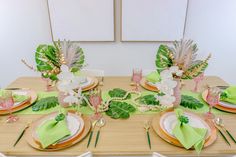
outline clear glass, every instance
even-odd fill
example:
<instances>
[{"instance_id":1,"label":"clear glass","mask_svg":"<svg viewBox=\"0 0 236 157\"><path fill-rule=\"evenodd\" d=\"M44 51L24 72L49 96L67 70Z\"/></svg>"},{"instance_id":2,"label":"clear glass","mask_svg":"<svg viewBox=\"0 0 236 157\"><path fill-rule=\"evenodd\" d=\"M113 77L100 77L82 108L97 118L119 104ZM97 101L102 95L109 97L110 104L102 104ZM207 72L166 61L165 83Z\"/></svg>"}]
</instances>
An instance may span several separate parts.
<instances>
[{"instance_id":1,"label":"clear glass","mask_svg":"<svg viewBox=\"0 0 236 157\"><path fill-rule=\"evenodd\" d=\"M89 100L91 104L94 108L95 109L95 113L92 117L92 119L97 120L101 118L101 114L98 110L98 109L102 102L101 91L98 92L96 91L94 92L90 95Z\"/></svg>"},{"instance_id":2,"label":"clear glass","mask_svg":"<svg viewBox=\"0 0 236 157\"><path fill-rule=\"evenodd\" d=\"M139 91L140 82L142 78L142 69L134 68L136 69L133 69L132 77L132 81L135 82L135 89L133 90L138 91Z\"/></svg>"},{"instance_id":3,"label":"clear glass","mask_svg":"<svg viewBox=\"0 0 236 157\"><path fill-rule=\"evenodd\" d=\"M214 119L215 117L215 116L212 112L212 108L218 104L220 100L220 94L221 90L219 88L215 87L212 87L208 88L208 93L206 99L206 100L209 105L209 110L206 114L205 112L205 117L209 119Z\"/></svg>"},{"instance_id":4,"label":"clear glass","mask_svg":"<svg viewBox=\"0 0 236 157\"><path fill-rule=\"evenodd\" d=\"M199 83L204 79L204 73L201 74L193 79L195 83L194 89L192 91L194 92L198 92Z\"/></svg>"},{"instance_id":5,"label":"clear glass","mask_svg":"<svg viewBox=\"0 0 236 157\"><path fill-rule=\"evenodd\" d=\"M3 109L8 110L9 114L9 116L7 118L6 122L9 123L16 122L19 118L17 116L13 115L12 110L12 109L14 106L14 102L13 98L12 93L11 91L4 91L1 97L0 98L0 105Z\"/></svg>"}]
</instances>

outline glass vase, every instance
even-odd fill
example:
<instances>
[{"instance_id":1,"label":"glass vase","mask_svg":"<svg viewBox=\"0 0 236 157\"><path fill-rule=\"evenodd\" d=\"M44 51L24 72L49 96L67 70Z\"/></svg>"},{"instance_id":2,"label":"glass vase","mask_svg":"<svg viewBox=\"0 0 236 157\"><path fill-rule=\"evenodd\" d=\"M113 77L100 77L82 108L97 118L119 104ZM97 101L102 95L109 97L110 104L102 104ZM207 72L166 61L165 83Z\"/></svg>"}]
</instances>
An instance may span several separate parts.
<instances>
[{"instance_id":1,"label":"glass vase","mask_svg":"<svg viewBox=\"0 0 236 157\"><path fill-rule=\"evenodd\" d=\"M69 95L64 92L59 92L58 95L58 101L61 106L61 107L65 108L69 107L70 104L65 102L64 101L65 97L66 97Z\"/></svg>"}]
</instances>

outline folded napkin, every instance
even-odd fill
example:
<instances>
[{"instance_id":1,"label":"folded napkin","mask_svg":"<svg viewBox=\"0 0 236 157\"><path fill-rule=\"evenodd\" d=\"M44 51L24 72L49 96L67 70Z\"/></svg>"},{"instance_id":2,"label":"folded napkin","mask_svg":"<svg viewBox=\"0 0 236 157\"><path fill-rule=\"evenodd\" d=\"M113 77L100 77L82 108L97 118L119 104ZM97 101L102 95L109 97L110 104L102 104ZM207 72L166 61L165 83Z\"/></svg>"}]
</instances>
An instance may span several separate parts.
<instances>
[{"instance_id":1,"label":"folded napkin","mask_svg":"<svg viewBox=\"0 0 236 157\"><path fill-rule=\"evenodd\" d=\"M20 95L12 93L14 94L12 94L14 102L21 102L26 100L30 97L27 95ZM4 93L6 90L1 89L0 92L0 97L4 95Z\"/></svg>"},{"instance_id":2,"label":"folded napkin","mask_svg":"<svg viewBox=\"0 0 236 157\"><path fill-rule=\"evenodd\" d=\"M68 128L66 120L66 117L64 113L59 113L55 119L53 119L49 120L44 123L39 127L36 129L37 135L38 133L39 140L42 145L43 148L46 148L52 144L53 144L65 137L70 135L71 134L69 129Z\"/></svg>"},{"instance_id":3,"label":"folded napkin","mask_svg":"<svg viewBox=\"0 0 236 157\"><path fill-rule=\"evenodd\" d=\"M156 71L154 72L152 72L145 77L147 81L154 83L159 82L161 79L160 74Z\"/></svg>"},{"instance_id":4,"label":"folded napkin","mask_svg":"<svg viewBox=\"0 0 236 157\"><path fill-rule=\"evenodd\" d=\"M236 104L236 86L231 86L229 87L222 92L220 98L220 100L234 104Z\"/></svg>"},{"instance_id":5,"label":"folded napkin","mask_svg":"<svg viewBox=\"0 0 236 157\"><path fill-rule=\"evenodd\" d=\"M207 133L207 129L202 128L198 128L192 127L188 124L188 118L183 115L183 110L179 109L176 109L175 111L178 121L176 125L173 130L173 133L175 136L183 146L187 149L194 147L198 154L199 153L203 147L205 141L205 137Z\"/></svg>"}]
</instances>

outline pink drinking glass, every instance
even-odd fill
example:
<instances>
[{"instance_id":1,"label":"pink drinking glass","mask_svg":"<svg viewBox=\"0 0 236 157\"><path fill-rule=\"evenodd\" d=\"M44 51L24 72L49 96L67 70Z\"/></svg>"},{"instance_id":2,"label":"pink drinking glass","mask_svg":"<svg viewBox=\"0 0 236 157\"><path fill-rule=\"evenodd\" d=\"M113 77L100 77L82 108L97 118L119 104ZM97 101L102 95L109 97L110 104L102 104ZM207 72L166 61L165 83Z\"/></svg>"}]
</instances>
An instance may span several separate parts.
<instances>
[{"instance_id":1,"label":"pink drinking glass","mask_svg":"<svg viewBox=\"0 0 236 157\"><path fill-rule=\"evenodd\" d=\"M89 98L89 100L92 105L95 109L95 113L92 117L92 119L97 120L101 118L101 115L98 111L98 109L102 102L101 92L96 92L92 93L92 94Z\"/></svg>"},{"instance_id":2,"label":"pink drinking glass","mask_svg":"<svg viewBox=\"0 0 236 157\"><path fill-rule=\"evenodd\" d=\"M138 69L133 69L132 77L132 81L134 81L136 86L135 87L135 91L139 91L139 88L140 82L142 78L142 69L140 69L136 68Z\"/></svg>"},{"instance_id":3,"label":"pink drinking glass","mask_svg":"<svg viewBox=\"0 0 236 157\"><path fill-rule=\"evenodd\" d=\"M193 79L195 83L195 86L193 90L191 91L195 92L198 92L198 88L199 84L204 78L204 73L201 74Z\"/></svg>"},{"instance_id":4,"label":"pink drinking glass","mask_svg":"<svg viewBox=\"0 0 236 157\"><path fill-rule=\"evenodd\" d=\"M45 83L46 84L45 86L46 88L45 89L46 93L48 91L52 91L53 85L52 87L51 80L48 78L44 78L46 77L41 76L41 78Z\"/></svg>"},{"instance_id":5,"label":"pink drinking glass","mask_svg":"<svg viewBox=\"0 0 236 157\"><path fill-rule=\"evenodd\" d=\"M12 109L14 105L14 101L13 99L12 92L10 91L4 91L1 97L0 98L0 105L3 109L7 109L9 111L9 115L6 121L8 123L16 122L19 118L16 116L12 114Z\"/></svg>"},{"instance_id":6,"label":"pink drinking glass","mask_svg":"<svg viewBox=\"0 0 236 157\"><path fill-rule=\"evenodd\" d=\"M212 112L212 108L218 104L220 100L220 96L221 90L219 88L215 87L212 87L208 88L208 93L206 99L206 100L209 105L209 110L206 114L205 112L205 117L209 119L214 119L215 117L215 116Z\"/></svg>"}]
</instances>

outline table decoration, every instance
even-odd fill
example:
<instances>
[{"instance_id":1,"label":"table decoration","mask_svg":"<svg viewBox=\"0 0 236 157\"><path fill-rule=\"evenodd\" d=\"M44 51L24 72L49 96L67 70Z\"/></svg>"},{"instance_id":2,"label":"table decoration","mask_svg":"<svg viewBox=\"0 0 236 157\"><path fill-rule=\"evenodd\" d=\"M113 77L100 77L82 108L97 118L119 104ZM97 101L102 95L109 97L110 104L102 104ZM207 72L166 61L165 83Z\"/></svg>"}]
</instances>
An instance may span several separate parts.
<instances>
[{"instance_id":1,"label":"table decoration","mask_svg":"<svg viewBox=\"0 0 236 157\"><path fill-rule=\"evenodd\" d=\"M151 123L150 125L150 121L149 121L145 123L144 126L145 131L146 131L148 143L150 150L151 148L151 143L149 131Z\"/></svg>"},{"instance_id":2,"label":"table decoration","mask_svg":"<svg viewBox=\"0 0 236 157\"><path fill-rule=\"evenodd\" d=\"M58 98L54 96L50 96L50 97L43 98L39 100L34 104L33 103L32 110L32 111L36 111L34 112L50 109L48 108L52 108L58 105L59 105Z\"/></svg>"},{"instance_id":3,"label":"table decoration","mask_svg":"<svg viewBox=\"0 0 236 157\"><path fill-rule=\"evenodd\" d=\"M94 90L89 92L91 92L91 93L89 97L89 102L91 103L95 110L95 112L93 116L90 118L97 120L101 118L101 114L98 110L98 109L102 102L101 91L102 90Z\"/></svg>"},{"instance_id":4,"label":"table decoration","mask_svg":"<svg viewBox=\"0 0 236 157\"><path fill-rule=\"evenodd\" d=\"M183 114L183 110L179 109L175 109L175 111L178 121L174 128L173 129L173 133L174 135L186 149L189 149L193 147L199 153L200 153L202 148L205 141L205 137L207 133L208 130L204 128L199 128L193 127L188 124L189 122L189 118ZM187 138L186 136L187 134Z\"/></svg>"},{"instance_id":5,"label":"table decoration","mask_svg":"<svg viewBox=\"0 0 236 157\"><path fill-rule=\"evenodd\" d=\"M217 118L214 120L216 124L217 125L223 129L229 136L234 142L235 144L236 142L236 141L229 131L225 128L224 124L222 119L218 117L219 118Z\"/></svg>"},{"instance_id":6,"label":"table decoration","mask_svg":"<svg viewBox=\"0 0 236 157\"><path fill-rule=\"evenodd\" d=\"M224 140L230 147L231 145L230 143L223 133L218 125L217 125L215 120L213 120L215 127L216 129L217 127L217 129Z\"/></svg>"},{"instance_id":7,"label":"table decoration","mask_svg":"<svg viewBox=\"0 0 236 157\"><path fill-rule=\"evenodd\" d=\"M24 90L13 90L12 92L13 96L13 100L16 101L13 105L11 111L13 113L24 109L32 105L37 99L37 95L35 91L26 89ZM9 110L3 107L0 107L0 115L2 115L9 114L10 112Z\"/></svg>"},{"instance_id":8,"label":"table decoration","mask_svg":"<svg viewBox=\"0 0 236 157\"><path fill-rule=\"evenodd\" d=\"M66 117L67 125L68 123L68 128L71 132L71 136L68 136L58 141L57 142L57 143L44 148L43 147L39 140L39 138L36 131L39 126L43 124L49 120L53 120L58 114L58 112L54 112L43 116L37 120L33 122L27 130L26 133L26 139L28 144L34 148L39 150L48 151L54 151L67 148L79 142L84 139L89 132L91 125L89 118L84 116L80 116L73 111L69 111Z\"/></svg>"},{"instance_id":9,"label":"table decoration","mask_svg":"<svg viewBox=\"0 0 236 157\"><path fill-rule=\"evenodd\" d=\"M220 95L220 100L223 101L233 104L236 104L236 86L229 86L229 87L222 91Z\"/></svg>"},{"instance_id":10,"label":"table decoration","mask_svg":"<svg viewBox=\"0 0 236 157\"><path fill-rule=\"evenodd\" d=\"M94 129L95 128L97 121L98 123L98 120L94 120L92 124L92 128L90 132L89 139L87 145L87 149L89 146L93 135Z\"/></svg>"},{"instance_id":11,"label":"table decoration","mask_svg":"<svg viewBox=\"0 0 236 157\"><path fill-rule=\"evenodd\" d=\"M180 105L186 108L192 109L196 110L197 108L201 108L205 105L200 102L200 101L193 97L188 95L182 95L181 97L181 101Z\"/></svg>"},{"instance_id":12,"label":"table decoration","mask_svg":"<svg viewBox=\"0 0 236 157\"><path fill-rule=\"evenodd\" d=\"M7 118L6 122L9 123L16 122L19 118L15 115L13 115L12 110L13 107L15 102L14 102L13 98L12 91L9 91L5 90L7 91L3 91L1 92L0 101L0 106L4 109L9 111L9 116Z\"/></svg>"},{"instance_id":13,"label":"table decoration","mask_svg":"<svg viewBox=\"0 0 236 157\"><path fill-rule=\"evenodd\" d=\"M236 113L236 108L234 104L227 103L222 101L218 101L220 102L213 107L219 110L231 113ZM203 91L201 95L203 100L206 102L207 102L206 98L208 93L208 90L204 90L206 91Z\"/></svg>"},{"instance_id":14,"label":"table decoration","mask_svg":"<svg viewBox=\"0 0 236 157\"><path fill-rule=\"evenodd\" d=\"M195 83L194 89L191 91L195 92L198 92L198 88L199 84L204 78L204 72L202 73L193 79Z\"/></svg>"},{"instance_id":15,"label":"table decoration","mask_svg":"<svg viewBox=\"0 0 236 157\"><path fill-rule=\"evenodd\" d=\"M119 88L115 88L111 90L110 89L108 93L110 97L117 97L121 98L125 96L127 92L127 91L124 90ZM131 98L131 94L128 94L126 98L124 99L130 99Z\"/></svg>"},{"instance_id":16,"label":"table decoration","mask_svg":"<svg viewBox=\"0 0 236 157\"><path fill-rule=\"evenodd\" d=\"M160 45L156 57L156 61L155 61L157 69L157 72L161 73L160 74L160 81L159 81L155 83L156 89L165 94L161 97L157 96L157 99L168 100L170 100L168 102L164 102L167 106L171 106L171 105L176 107L180 105L181 99L180 89L181 87L181 83L180 79L192 79L198 76L204 72L208 65L208 61L210 57L210 55L204 60L196 60L197 53L198 49L196 44L194 44L192 40L183 40L179 41L175 41L172 48L166 45Z\"/></svg>"},{"instance_id":17,"label":"table decoration","mask_svg":"<svg viewBox=\"0 0 236 157\"><path fill-rule=\"evenodd\" d=\"M160 81L161 79L159 72L155 71L154 71L150 73L144 78L149 82L154 83L155 83Z\"/></svg>"},{"instance_id":18,"label":"table decoration","mask_svg":"<svg viewBox=\"0 0 236 157\"><path fill-rule=\"evenodd\" d=\"M174 146L185 147L181 143L175 136L173 132L173 130L176 125L179 121L173 109L170 109L163 112L160 113L162 114L156 114L153 118L152 122L152 126L155 132L164 140L171 144L176 145ZM214 143L214 142L217 138L216 129L212 121L207 120L200 117L190 112L184 111L184 116L188 118L188 125L195 128L204 128L208 130L207 133L204 144L204 148ZM186 137L188 137L188 134L186 134Z\"/></svg>"},{"instance_id":19,"label":"table decoration","mask_svg":"<svg viewBox=\"0 0 236 157\"><path fill-rule=\"evenodd\" d=\"M23 136L25 132L29 127L30 123L29 125L29 122L20 134L13 146L14 148Z\"/></svg>"},{"instance_id":20,"label":"table decoration","mask_svg":"<svg viewBox=\"0 0 236 157\"><path fill-rule=\"evenodd\" d=\"M57 75L61 72L61 67L62 65L66 65L69 67L70 71L74 73L80 71L80 69L84 67L85 65L85 58L83 50L77 43L72 42L64 40L63 42L59 40L58 42L53 42L53 45L40 44L36 49L35 55L36 67L31 66L24 60L21 61L30 69L41 73L43 79L46 83L47 84L47 88L51 85L55 84L55 83L58 79ZM51 83L48 81L52 81Z\"/></svg>"},{"instance_id":21,"label":"table decoration","mask_svg":"<svg viewBox=\"0 0 236 157\"><path fill-rule=\"evenodd\" d=\"M218 104L219 104L220 98L220 92L221 92L219 88L217 87L209 87L207 91L206 101L209 105L209 110L206 114L205 112L205 117L210 119L214 119L215 117L215 115L211 112L212 108Z\"/></svg>"},{"instance_id":22,"label":"table decoration","mask_svg":"<svg viewBox=\"0 0 236 157\"><path fill-rule=\"evenodd\" d=\"M141 79L142 79L142 69L135 68L133 69L132 78L133 82L135 82L135 89L133 90L138 91L139 91L139 87Z\"/></svg>"},{"instance_id":23,"label":"table decoration","mask_svg":"<svg viewBox=\"0 0 236 157\"><path fill-rule=\"evenodd\" d=\"M101 128L105 126L106 122L104 118L102 117L101 117L96 124L97 127L99 128L97 133L94 147L96 148L100 135L100 132Z\"/></svg>"}]
</instances>

